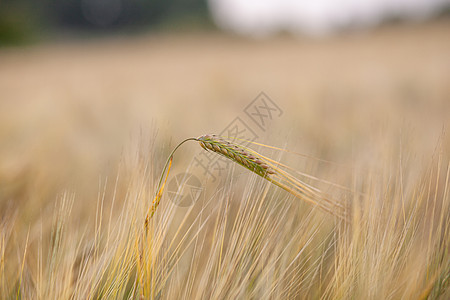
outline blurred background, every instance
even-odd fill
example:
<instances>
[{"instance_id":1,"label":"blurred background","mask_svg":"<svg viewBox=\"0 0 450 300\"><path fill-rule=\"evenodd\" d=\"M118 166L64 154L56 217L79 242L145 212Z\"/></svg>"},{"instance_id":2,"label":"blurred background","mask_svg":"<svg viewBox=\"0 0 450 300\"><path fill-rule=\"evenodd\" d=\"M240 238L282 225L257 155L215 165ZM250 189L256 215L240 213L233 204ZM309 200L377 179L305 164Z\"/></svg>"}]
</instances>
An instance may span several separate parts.
<instances>
[{"instance_id":1,"label":"blurred background","mask_svg":"<svg viewBox=\"0 0 450 300\"><path fill-rule=\"evenodd\" d=\"M227 253L244 253L244 259L257 260L261 270L267 267L267 256L282 267L269 276L285 278L290 285L278 287L304 295L303 286L316 298L356 298L361 288L361 299L410 299L430 289L448 281L448 227L448 167L450 159L450 0L327 0L305 1L283 0L0 0L0 298L49 299L74 298L74 286L100 294L111 287L101 274L124 261L118 242L132 249L141 243L127 236L127 230L140 229L168 154L182 139L215 133L283 148L293 152L251 147L309 176L296 176L336 199L355 202L355 213L367 203L368 227L349 232L356 243L347 243L346 232L327 215L311 214L313 206L288 196L275 186L259 201L262 179L240 166L234 166L207 153L194 143L186 144L176 152L170 178L155 220L164 220L159 239L183 253L183 260L174 268L179 275L167 289L168 298L181 299L183 283L196 294L196 287L185 278L195 254L196 262L202 269L213 246L229 237L213 239L223 219L223 224L255 224L243 228L244 240L238 230L234 238L253 247L253 229L263 228L254 238L263 245L261 255L245 254L247 246ZM201 191L201 201L184 197L176 206L171 194L172 179L184 171L194 174L192 194ZM190 237L181 248L170 237L194 227L196 217L207 219L212 216L194 245L206 235L205 251L193 252ZM263 274L257 283L236 268L226 268L246 296L252 286L275 287ZM207 291L215 286L210 282L220 274L214 266L196 277ZM118 272L136 282L131 271L137 262L132 255ZM118 287L127 281L107 271ZM327 283L335 272L337 289ZM219 271L223 244L216 256ZM359 204L358 191L369 194ZM283 213L266 213L272 208ZM278 259L276 250L287 258ZM312 241L311 250L302 249ZM227 291L225 281L217 281Z\"/></svg>"},{"instance_id":2,"label":"blurred background","mask_svg":"<svg viewBox=\"0 0 450 300\"><path fill-rule=\"evenodd\" d=\"M33 220L39 212L24 203L51 203L59 192L72 185L79 196L98 191L98 176L110 176L116 168L124 147L129 144L135 132L150 132L149 136L156 136L156 148L162 148L161 165L170 148L184 138L209 133L221 133L237 120L248 127L257 141L344 164L377 165L384 155L404 146L414 164L431 156L448 125L450 108L450 0L366 0L277 1L173 0L169 1L119 0L73 0L61 1L1 0L0 8L0 208L22 206L27 208L20 218ZM262 92L280 109L272 114L266 108L263 126L259 126L247 109ZM193 158L198 148L187 146L185 157ZM443 138L444 149L449 150L449 138ZM177 165L182 170L186 168L181 157Z\"/></svg>"}]
</instances>

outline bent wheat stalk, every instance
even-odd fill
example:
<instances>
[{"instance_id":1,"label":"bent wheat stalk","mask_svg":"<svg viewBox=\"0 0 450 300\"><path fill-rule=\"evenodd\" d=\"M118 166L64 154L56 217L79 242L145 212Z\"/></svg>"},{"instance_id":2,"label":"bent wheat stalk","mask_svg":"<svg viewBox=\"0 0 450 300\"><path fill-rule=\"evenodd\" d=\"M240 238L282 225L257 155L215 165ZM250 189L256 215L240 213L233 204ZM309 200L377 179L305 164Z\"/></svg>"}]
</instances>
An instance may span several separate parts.
<instances>
[{"instance_id":1,"label":"bent wheat stalk","mask_svg":"<svg viewBox=\"0 0 450 300\"><path fill-rule=\"evenodd\" d=\"M194 140L198 142L203 149L217 153L239 164L300 199L313 204L325 211L347 222L349 221L348 210L345 205L333 200L324 193L317 189L299 180L284 170L280 168L281 164L250 149L243 146L228 141L216 135L203 135L197 138L190 138L183 141L173 150L169 157L163 170L155 198L146 218L146 228L149 218L152 217L159 204L168 175L174 152L186 141ZM164 184L162 180L167 168L167 172Z\"/></svg>"},{"instance_id":2,"label":"bent wheat stalk","mask_svg":"<svg viewBox=\"0 0 450 300\"><path fill-rule=\"evenodd\" d=\"M145 220L145 224L144 225L146 232L148 231L148 223L150 218L152 218L159 204L162 197L164 188L168 178L173 159L173 156L176 150L182 145L186 142L192 140L196 141L198 139L194 138L188 138L179 143L172 151L169 156L166 162L157 187L157 193L152 203L152 205L147 213ZM166 173L166 176L163 183L164 174Z\"/></svg>"}]
</instances>

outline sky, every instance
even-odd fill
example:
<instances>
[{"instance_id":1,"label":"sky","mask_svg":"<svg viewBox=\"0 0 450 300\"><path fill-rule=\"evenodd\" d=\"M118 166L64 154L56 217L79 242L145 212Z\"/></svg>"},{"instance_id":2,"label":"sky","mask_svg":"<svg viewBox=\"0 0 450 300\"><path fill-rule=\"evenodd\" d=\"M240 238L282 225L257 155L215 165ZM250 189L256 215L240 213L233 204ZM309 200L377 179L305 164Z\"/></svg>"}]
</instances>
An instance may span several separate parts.
<instances>
[{"instance_id":1,"label":"sky","mask_svg":"<svg viewBox=\"0 0 450 300\"><path fill-rule=\"evenodd\" d=\"M450 0L296 0L209 0L210 9L214 19L218 26L224 29L245 35L262 36L270 35L282 31L288 31L294 33L320 36L330 34L347 28L360 29L373 27L387 18L394 17L407 20L423 20L435 14L441 7L450 7Z\"/></svg>"}]
</instances>

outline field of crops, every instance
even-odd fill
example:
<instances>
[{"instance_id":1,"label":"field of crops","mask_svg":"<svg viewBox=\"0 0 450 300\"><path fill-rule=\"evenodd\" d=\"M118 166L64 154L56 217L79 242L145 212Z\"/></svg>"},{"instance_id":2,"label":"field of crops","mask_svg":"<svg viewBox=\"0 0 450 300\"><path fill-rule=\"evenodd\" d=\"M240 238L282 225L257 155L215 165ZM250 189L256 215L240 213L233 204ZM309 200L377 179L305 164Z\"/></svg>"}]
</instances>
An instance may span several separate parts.
<instances>
[{"instance_id":1,"label":"field of crops","mask_svg":"<svg viewBox=\"0 0 450 300\"><path fill-rule=\"evenodd\" d=\"M0 299L147 299L311 299L449 299L450 264L450 21L445 19L428 23L387 25L372 32L356 32L320 39L282 35L268 39L252 40L215 33L166 34L64 42L0 50ZM146 227L143 222L157 191L157 184L169 152L183 139L212 133L236 137L250 148L290 167L289 174L348 207L347 222L232 162L218 159L191 141L176 151L160 205ZM181 205L174 200L169 182L184 171L196 177L200 193L192 202Z\"/></svg>"}]
</instances>

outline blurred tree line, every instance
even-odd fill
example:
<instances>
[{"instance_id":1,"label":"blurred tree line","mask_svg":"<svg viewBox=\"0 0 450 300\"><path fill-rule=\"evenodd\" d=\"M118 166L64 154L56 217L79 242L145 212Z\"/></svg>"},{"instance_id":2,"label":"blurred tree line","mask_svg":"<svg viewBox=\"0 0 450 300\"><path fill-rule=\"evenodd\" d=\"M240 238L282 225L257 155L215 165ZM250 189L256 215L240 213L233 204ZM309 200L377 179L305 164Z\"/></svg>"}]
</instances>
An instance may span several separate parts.
<instances>
[{"instance_id":1,"label":"blurred tree line","mask_svg":"<svg viewBox=\"0 0 450 300\"><path fill-rule=\"evenodd\" d=\"M126 31L130 32L144 30L169 27L170 28L211 27L212 23L210 19L206 0L38 0L0 0L0 45L25 43L34 41L46 36L50 36L70 32L81 34L85 33L94 34L102 34L122 32Z\"/></svg>"}]
</instances>

